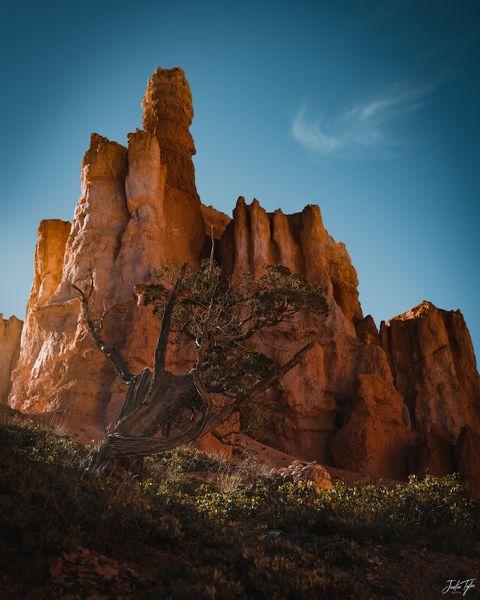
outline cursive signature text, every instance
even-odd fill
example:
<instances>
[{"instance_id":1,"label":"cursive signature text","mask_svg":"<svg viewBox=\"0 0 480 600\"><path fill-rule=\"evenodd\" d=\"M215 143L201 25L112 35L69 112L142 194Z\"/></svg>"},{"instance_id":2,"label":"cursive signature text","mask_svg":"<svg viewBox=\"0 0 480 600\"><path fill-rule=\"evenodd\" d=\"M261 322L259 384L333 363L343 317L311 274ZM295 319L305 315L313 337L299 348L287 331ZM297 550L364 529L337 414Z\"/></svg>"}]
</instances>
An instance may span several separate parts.
<instances>
[{"instance_id":1,"label":"cursive signature text","mask_svg":"<svg viewBox=\"0 0 480 600\"><path fill-rule=\"evenodd\" d=\"M447 594L445 593L451 592L455 594L462 594L464 597L470 589L475 588L474 579L473 577L472 579L458 580L453 579L447 580L447 585L442 589L442 594Z\"/></svg>"}]
</instances>

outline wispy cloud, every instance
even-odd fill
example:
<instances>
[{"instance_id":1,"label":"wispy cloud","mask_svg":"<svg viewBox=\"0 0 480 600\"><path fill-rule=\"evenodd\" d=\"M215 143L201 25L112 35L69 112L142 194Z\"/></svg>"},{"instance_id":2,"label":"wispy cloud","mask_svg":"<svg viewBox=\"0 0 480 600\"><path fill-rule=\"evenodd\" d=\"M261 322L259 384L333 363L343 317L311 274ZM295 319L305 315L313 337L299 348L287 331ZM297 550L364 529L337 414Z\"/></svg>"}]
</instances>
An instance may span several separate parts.
<instances>
[{"instance_id":1,"label":"wispy cloud","mask_svg":"<svg viewBox=\"0 0 480 600\"><path fill-rule=\"evenodd\" d=\"M390 130L394 122L401 117L416 112L431 101L433 92L439 87L440 81L428 84L414 85L401 82L395 82L383 89L376 95L352 105L334 115L321 114L313 117L308 111L306 103L301 104L292 122L291 135L307 149L318 154L347 156L353 154L369 154L380 149L392 149L400 147L400 142L393 137Z\"/></svg>"}]
</instances>

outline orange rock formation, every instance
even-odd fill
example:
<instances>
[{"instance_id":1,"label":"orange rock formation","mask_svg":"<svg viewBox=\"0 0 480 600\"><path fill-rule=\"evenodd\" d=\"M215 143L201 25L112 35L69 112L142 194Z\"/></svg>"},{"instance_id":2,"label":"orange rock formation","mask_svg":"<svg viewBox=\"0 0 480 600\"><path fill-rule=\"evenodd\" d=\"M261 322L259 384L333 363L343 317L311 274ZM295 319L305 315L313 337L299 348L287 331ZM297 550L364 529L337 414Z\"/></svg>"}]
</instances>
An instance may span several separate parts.
<instances>
[{"instance_id":1,"label":"orange rock formation","mask_svg":"<svg viewBox=\"0 0 480 600\"><path fill-rule=\"evenodd\" d=\"M10 375L15 366L18 359L20 348L20 341L22 329L22 321L13 316L6 320L0 312L0 404L5 404L7 402L11 386Z\"/></svg>"},{"instance_id":2,"label":"orange rock formation","mask_svg":"<svg viewBox=\"0 0 480 600\"><path fill-rule=\"evenodd\" d=\"M163 263L170 261L198 264L207 253L211 228L216 241L217 258L234 285L241 286L245 272L259 276L270 262L282 264L321 286L331 309L319 343L285 379L280 392L293 417L280 429L266 426L255 432L257 440L307 461L313 461L368 475L401 479L412 473L460 471L478 494L479 467L476 453L480 443L480 383L468 330L460 312L441 311L428 302L382 325L379 334L371 316L363 317L357 289L357 275L344 245L333 240L324 227L318 206L309 206L297 214L267 213L255 199L249 206L241 197L231 219L213 208L201 205L196 189L192 156L196 150L189 129L193 115L190 88L181 69L158 69L149 80L143 103L143 128L128 136L128 149L94 133L82 164L82 192L72 223L42 221L35 257L35 278L28 304L19 360L13 374L9 405L28 412L62 411L72 431L98 435L117 414L126 389L88 337L79 314L79 301L70 283L94 284L94 301L100 314L104 312L104 336L121 350L134 371L150 365L159 325L150 308L137 305L133 290L135 285L147 282ZM315 332L307 314L298 318L295 335L280 327L265 335L262 350L280 363ZM170 354L171 368L186 368L189 359L177 349Z\"/></svg>"}]
</instances>

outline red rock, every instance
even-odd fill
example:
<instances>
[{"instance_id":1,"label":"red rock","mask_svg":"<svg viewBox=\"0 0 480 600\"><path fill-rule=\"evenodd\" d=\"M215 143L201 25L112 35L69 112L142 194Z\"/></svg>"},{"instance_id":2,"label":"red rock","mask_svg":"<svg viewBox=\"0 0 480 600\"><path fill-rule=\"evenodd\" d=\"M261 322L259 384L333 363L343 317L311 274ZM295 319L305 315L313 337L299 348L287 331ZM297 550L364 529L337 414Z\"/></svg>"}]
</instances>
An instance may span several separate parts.
<instances>
[{"instance_id":1,"label":"red rock","mask_svg":"<svg viewBox=\"0 0 480 600\"><path fill-rule=\"evenodd\" d=\"M466 426L480 433L480 380L470 336L463 317L460 311L447 311L439 309L429 302L423 302L416 307L382 325L380 333L382 347L388 355L396 387L403 396L410 412L413 432L429 456L428 463L421 468L436 475L452 471L452 446L456 444L462 429Z\"/></svg>"},{"instance_id":2,"label":"red rock","mask_svg":"<svg viewBox=\"0 0 480 600\"><path fill-rule=\"evenodd\" d=\"M3 314L0 313L0 404L6 404L11 386L10 376L17 363L20 349L20 341L23 322L12 315L8 320L3 318Z\"/></svg>"},{"instance_id":3,"label":"red rock","mask_svg":"<svg viewBox=\"0 0 480 600\"><path fill-rule=\"evenodd\" d=\"M278 470L278 474L284 477L292 477L297 482L301 481L312 482L318 489L331 489L333 486L329 472L323 467L315 462L306 463L298 460L295 460L288 466Z\"/></svg>"},{"instance_id":4,"label":"red rock","mask_svg":"<svg viewBox=\"0 0 480 600\"><path fill-rule=\"evenodd\" d=\"M345 420L332 440L331 451L335 466L367 475L392 479L404 479L408 473L408 461L412 440L409 414L402 397L395 388L384 353L378 346L369 346L371 355L359 364L358 386L352 401L352 406L347 412Z\"/></svg>"},{"instance_id":5,"label":"red rock","mask_svg":"<svg viewBox=\"0 0 480 600\"><path fill-rule=\"evenodd\" d=\"M471 494L475 498L480 498L480 432L468 426L462 428L457 442L455 450L458 471L463 478Z\"/></svg>"},{"instance_id":6,"label":"red rock","mask_svg":"<svg viewBox=\"0 0 480 600\"><path fill-rule=\"evenodd\" d=\"M314 335L321 335L320 343L284 379L280 390L272 391L289 409L291 416L280 428L267 423L255 431L256 440L305 463L317 462L368 475L399 479L411 472L445 473L460 467L469 481L476 481L479 469L473 451L480 428L480 383L468 329L459 311L443 311L426 302L382 325L379 334L370 315L364 318L358 297L356 273L344 244L335 241L325 229L319 207L310 205L297 214L267 213L256 200L249 205L240 197L232 219L210 207L202 206L196 189L192 157L196 150L189 129L193 114L190 88L181 69L158 69L149 80L143 103L143 129L128 135L128 149L94 133L82 163L82 192L71 224L60 221L42 221L35 255L34 280L28 304L19 358L13 374L9 405L33 413L63 413L68 428L86 437L99 434L117 416L126 389L89 338L79 313L79 301L71 283L94 286L93 301L99 315L106 309L103 336L120 349L134 372L151 365L159 324L150 307L139 305L133 289L148 282L165 261L199 263L209 250L210 229L213 225L217 258L234 285L243 286L245 274L261 275L269 263L283 264L322 288L331 310L321 332L307 314L299 315L293 328L280 326L264 334L257 347L281 364ZM178 346L167 357L172 371L189 368L192 357ZM0 349L0 365L5 383L15 351Z\"/></svg>"},{"instance_id":7,"label":"red rock","mask_svg":"<svg viewBox=\"0 0 480 600\"><path fill-rule=\"evenodd\" d=\"M419 441L415 444L410 453L409 460L409 472L418 476L422 477L428 474L436 476L443 476L456 471L456 463L454 457L454 445L445 438L434 433L426 433L423 437L419 436Z\"/></svg>"},{"instance_id":8,"label":"red rock","mask_svg":"<svg viewBox=\"0 0 480 600\"><path fill-rule=\"evenodd\" d=\"M375 344L379 345L380 343L378 330L372 316L368 315L361 319L355 319L354 323L357 337L362 341L367 344Z\"/></svg>"},{"instance_id":9,"label":"red rock","mask_svg":"<svg viewBox=\"0 0 480 600\"><path fill-rule=\"evenodd\" d=\"M144 101L146 131L139 131L130 135L128 149L94 133L82 163L82 195L77 205L72 225L50 220L41 224L35 259L35 279L27 309L24 342L9 402L14 407L32 412L64 411L72 430L90 429L93 424L101 431L118 410L118 399L126 390L117 382L109 364L92 344L79 314L79 303L72 282L82 286L94 285L93 302L99 314L109 307L104 326L104 337L124 350L133 370L150 364L159 324L150 311L137 306L133 290L135 284L147 280L166 261L199 263L205 239L204 223L195 186L192 158L194 148L188 128L192 115L190 91L180 69L164 70L159 69L149 81Z\"/></svg>"},{"instance_id":10,"label":"red rock","mask_svg":"<svg viewBox=\"0 0 480 600\"><path fill-rule=\"evenodd\" d=\"M240 197L234 212L234 219L227 227L221 241L220 250L222 265L226 273L237 283L242 280L245 273L260 275L266 265L277 263L287 266L292 272L302 274L310 281L321 285L340 307L349 321L363 317L357 291L358 279L344 244L335 242L324 227L319 207L311 205L306 207L300 214L284 215L280 209L271 214L267 213L255 199L250 206L246 204L244 198Z\"/></svg>"},{"instance_id":11,"label":"red rock","mask_svg":"<svg viewBox=\"0 0 480 600\"><path fill-rule=\"evenodd\" d=\"M164 212L166 221L173 245L182 251L182 244L187 245L183 250L185 255L198 256L203 247L205 234L199 199L196 188L194 167L192 157L195 153L195 146L189 129L193 116L192 98L189 84L182 69L177 67L170 69L158 68L148 81L142 107L144 112L143 125L145 132L156 135L161 151L161 160L166 169L166 178Z\"/></svg>"},{"instance_id":12,"label":"red rock","mask_svg":"<svg viewBox=\"0 0 480 600\"><path fill-rule=\"evenodd\" d=\"M206 206L202 204L201 209L205 226L205 233L207 237L210 237L212 230L214 239L218 241L222 236L227 226L231 221L232 219L217 209L210 205Z\"/></svg>"}]
</instances>

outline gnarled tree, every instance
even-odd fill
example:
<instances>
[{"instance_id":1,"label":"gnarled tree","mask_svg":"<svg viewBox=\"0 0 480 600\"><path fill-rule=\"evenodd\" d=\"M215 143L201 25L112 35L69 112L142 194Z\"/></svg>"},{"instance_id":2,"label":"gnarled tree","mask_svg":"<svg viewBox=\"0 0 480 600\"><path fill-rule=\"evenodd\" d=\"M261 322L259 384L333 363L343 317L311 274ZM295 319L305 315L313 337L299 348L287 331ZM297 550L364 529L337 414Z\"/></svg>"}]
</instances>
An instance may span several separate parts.
<instances>
[{"instance_id":1,"label":"gnarled tree","mask_svg":"<svg viewBox=\"0 0 480 600\"><path fill-rule=\"evenodd\" d=\"M318 333L304 344L283 364L279 365L256 349L268 329L287 322L294 329L293 319L298 313L308 314L318 327L329 311L321 289L281 266L268 266L264 275L256 279L246 276L241 289L233 289L218 265L213 260L213 243L211 256L198 270L188 266L166 266L152 284L137 286L136 291L146 304L153 304L155 313L160 317L161 323L152 369L146 368L134 375L119 352L102 338L101 320L95 317L91 301L93 282L82 286L80 282L72 284L80 296L83 317L91 338L112 364L117 374L127 387L124 403L119 418L91 451L88 469L95 472L117 464L131 464L136 459L174 448L192 441L209 432L227 444L226 436L219 433L218 428L236 413L263 404L265 391L279 382L319 340ZM169 344L182 344L182 349L192 357L191 369L183 374L172 373L165 367Z\"/></svg>"}]
</instances>

